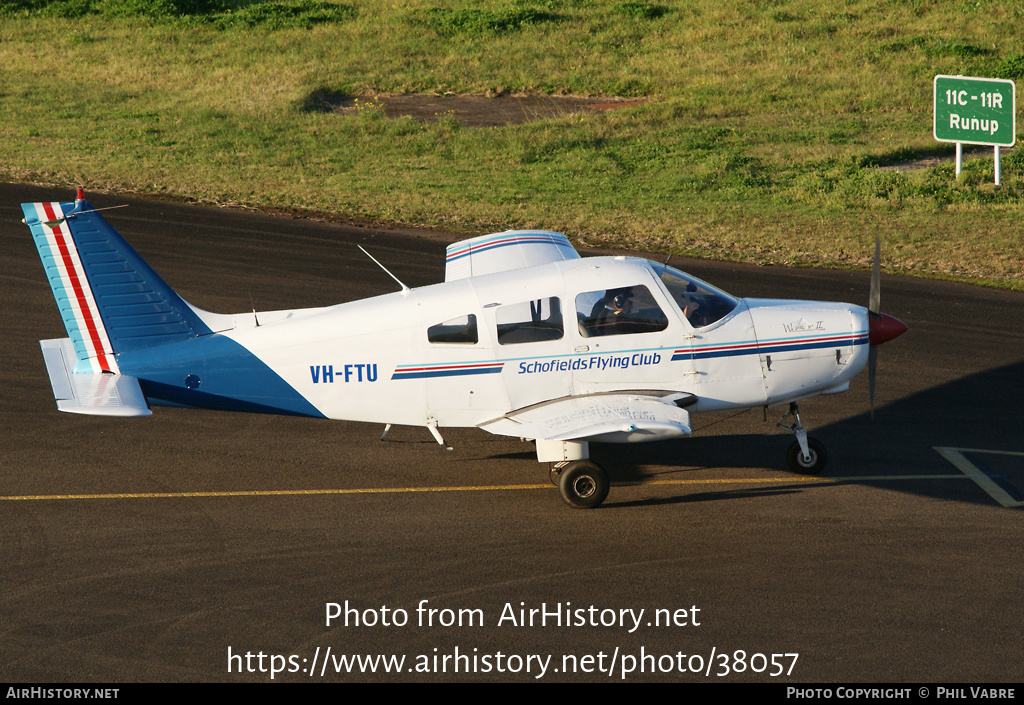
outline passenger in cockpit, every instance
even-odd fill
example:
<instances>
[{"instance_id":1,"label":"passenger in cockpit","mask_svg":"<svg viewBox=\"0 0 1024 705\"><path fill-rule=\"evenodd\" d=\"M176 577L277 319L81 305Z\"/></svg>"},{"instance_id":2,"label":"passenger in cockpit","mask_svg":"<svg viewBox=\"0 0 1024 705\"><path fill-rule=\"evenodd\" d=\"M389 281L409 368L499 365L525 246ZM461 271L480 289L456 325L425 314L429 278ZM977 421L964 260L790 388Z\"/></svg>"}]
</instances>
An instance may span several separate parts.
<instances>
[{"instance_id":1,"label":"passenger in cockpit","mask_svg":"<svg viewBox=\"0 0 1024 705\"><path fill-rule=\"evenodd\" d=\"M678 297L677 302L682 310L682 313L691 324L697 324L692 317L700 307L700 303L695 300L687 294ZM686 289L689 293L692 287L692 292L696 292L696 286L692 284Z\"/></svg>"}]
</instances>

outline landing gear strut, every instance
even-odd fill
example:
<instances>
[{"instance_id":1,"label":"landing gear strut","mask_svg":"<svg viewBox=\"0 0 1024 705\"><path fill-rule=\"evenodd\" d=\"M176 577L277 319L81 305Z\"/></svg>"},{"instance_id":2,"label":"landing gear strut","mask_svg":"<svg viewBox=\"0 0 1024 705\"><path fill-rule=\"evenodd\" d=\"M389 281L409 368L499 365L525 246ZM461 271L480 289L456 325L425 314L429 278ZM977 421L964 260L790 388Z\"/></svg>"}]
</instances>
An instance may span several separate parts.
<instances>
[{"instance_id":1,"label":"landing gear strut","mask_svg":"<svg viewBox=\"0 0 1024 705\"><path fill-rule=\"evenodd\" d=\"M549 479L552 485L558 488L561 473L570 462L565 461L551 464L549 471Z\"/></svg>"},{"instance_id":2,"label":"landing gear strut","mask_svg":"<svg viewBox=\"0 0 1024 705\"><path fill-rule=\"evenodd\" d=\"M787 450L787 464L793 472L809 475L816 475L821 473L827 461L827 453L824 446L816 439L808 437L807 432L800 419L798 406L796 402L791 402L787 413L776 423L779 428L793 432L796 438ZM792 415L794 422L788 425L784 424L785 420Z\"/></svg>"},{"instance_id":3,"label":"landing gear strut","mask_svg":"<svg viewBox=\"0 0 1024 705\"><path fill-rule=\"evenodd\" d=\"M549 479L558 486L563 500L573 508L596 508L607 498L610 486L608 475L602 467L588 460L576 460L578 461L557 463L550 469Z\"/></svg>"}]
</instances>

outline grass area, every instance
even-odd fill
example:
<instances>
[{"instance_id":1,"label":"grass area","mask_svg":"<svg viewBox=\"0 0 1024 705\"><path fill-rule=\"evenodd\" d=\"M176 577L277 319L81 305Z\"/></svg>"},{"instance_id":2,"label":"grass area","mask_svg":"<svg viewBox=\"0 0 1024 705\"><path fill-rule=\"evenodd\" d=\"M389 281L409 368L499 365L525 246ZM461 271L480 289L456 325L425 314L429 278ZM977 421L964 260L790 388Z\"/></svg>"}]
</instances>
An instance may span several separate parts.
<instances>
[{"instance_id":1,"label":"grass area","mask_svg":"<svg viewBox=\"0 0 1024 705\"><path fill-rule=\"evenodd\" d=\"M959 181L950 163L901 174L885 166L954 152L931 138L932 77L939 73L1024 79L1020 2L937 0L664 1L657 3L580 0L445 2L438 0L279 0L4 0L0 13L0 179L47 182L259 208L282 208L443 227L469 233L512 227L558 228L582 244L626 246L708 258L825 266L866 266L876 231L884 236L887 269L1023 288L1024 148L1003 155L1001 188L992 185L992 157L969 159ZM447 118L431 124L388 117L372 102L345 116L319 111L310 97L323 93L562 94L651 98L640 106L598 114L578 114L516 126L469 128Z\"/></svg>"}]
</instances>

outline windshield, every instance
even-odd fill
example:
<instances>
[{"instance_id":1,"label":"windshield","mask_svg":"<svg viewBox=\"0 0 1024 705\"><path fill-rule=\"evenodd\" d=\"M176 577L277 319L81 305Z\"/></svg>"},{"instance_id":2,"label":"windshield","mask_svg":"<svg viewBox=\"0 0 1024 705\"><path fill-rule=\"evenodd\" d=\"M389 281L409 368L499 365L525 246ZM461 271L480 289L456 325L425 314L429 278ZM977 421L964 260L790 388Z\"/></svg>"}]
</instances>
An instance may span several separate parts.
<instances>
[{"instance_id":1,"label":"windshield","mask_svg":"<svg viewBox=\"0 0 1024 705\"><path fill-rule=\"evenodd\" d=\"M660 277L677 305L692 326L696 328L707 326L720 320L733 311L738 304L738 299L697 278L665 265L651 262L651 266Z\"/></svg>"}]
</instances>

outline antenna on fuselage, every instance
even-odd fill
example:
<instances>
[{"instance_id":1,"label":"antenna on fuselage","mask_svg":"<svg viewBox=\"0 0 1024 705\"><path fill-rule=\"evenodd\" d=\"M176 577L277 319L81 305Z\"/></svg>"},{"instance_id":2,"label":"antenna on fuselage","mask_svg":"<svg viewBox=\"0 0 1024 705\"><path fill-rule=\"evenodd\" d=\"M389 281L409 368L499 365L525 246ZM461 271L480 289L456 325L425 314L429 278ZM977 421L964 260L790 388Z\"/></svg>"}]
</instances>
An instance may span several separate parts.
<instances>
[{"instance_id":1,"label":"antenna on fuselage","mask_svg":"<svg viewBox=\"0 0 1024 705\"><path fill-rule=\"evenodd\" d=\"M360 244L356 246L385 272L401 286L402 292L404 294L408 293L411 289L407 286L385 267L380 262L364 249Z\"/></svg>"},{"instance_id":2,"label":"antenna on fuselage","mask_svg":"<svg viewBox=\"0 0 1024 705\"><path fill-rule=\"evenodd\" d=\"M249 290L250 303L252 307L252 311L253 313L255 326L258 327L260 326L256 309L252 295L251 290Z\"/></svg>"}]
</instances>

